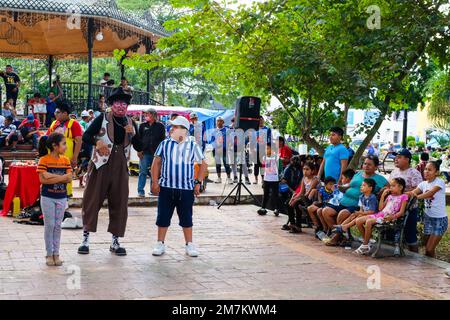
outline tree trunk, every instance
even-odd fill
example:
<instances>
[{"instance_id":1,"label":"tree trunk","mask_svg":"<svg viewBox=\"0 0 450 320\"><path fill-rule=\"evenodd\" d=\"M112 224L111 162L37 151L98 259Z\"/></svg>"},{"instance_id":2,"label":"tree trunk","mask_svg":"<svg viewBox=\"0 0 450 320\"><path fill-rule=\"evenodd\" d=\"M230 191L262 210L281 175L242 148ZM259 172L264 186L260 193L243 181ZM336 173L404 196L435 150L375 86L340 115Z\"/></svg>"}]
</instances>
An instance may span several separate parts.
<instances>
[{"instance_id":1,"label":"tree trunk","mask_svg":"<svg viewBox=\"0 0 450 320\"><path fill-rule=\"evenodd\" d=\"M325 149L313 138L309 135L309 132L305 132L302 136L303 141L307 144L308 147L313 148L317 151L320 156L324 156L323 155Z\"/></svg>"}]
</instances>

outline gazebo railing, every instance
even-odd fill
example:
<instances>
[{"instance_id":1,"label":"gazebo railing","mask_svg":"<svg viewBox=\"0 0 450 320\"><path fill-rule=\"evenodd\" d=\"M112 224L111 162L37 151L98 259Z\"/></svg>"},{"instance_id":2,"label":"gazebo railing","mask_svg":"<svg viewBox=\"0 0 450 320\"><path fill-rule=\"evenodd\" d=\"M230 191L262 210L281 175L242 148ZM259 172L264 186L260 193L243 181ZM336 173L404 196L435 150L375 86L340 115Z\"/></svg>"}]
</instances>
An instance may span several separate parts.
<instances>
[{"instance_id":1,"label":"gazebo railing","mask_svg":"<svg viewBox=\"0 0 450 320\"><path fill-rule=\"evenodd\" d=\"M88 105L88 84L80 82L61 82L61 86L63 90L63 97L68 100L72 102L73 105L76 112L79 113L83 110L87 109ZM138 90L133 90L132 95L133 96L132 100L132 104L154 105L163 105L163 104L151 98L149 92L142 91ZM106 99L110 96L112 91L115 88L111 87L102 86L97 84L93 84L91 88L93 108L95 109L100 95L103 94Z\"/></svg>"}]
</instances>

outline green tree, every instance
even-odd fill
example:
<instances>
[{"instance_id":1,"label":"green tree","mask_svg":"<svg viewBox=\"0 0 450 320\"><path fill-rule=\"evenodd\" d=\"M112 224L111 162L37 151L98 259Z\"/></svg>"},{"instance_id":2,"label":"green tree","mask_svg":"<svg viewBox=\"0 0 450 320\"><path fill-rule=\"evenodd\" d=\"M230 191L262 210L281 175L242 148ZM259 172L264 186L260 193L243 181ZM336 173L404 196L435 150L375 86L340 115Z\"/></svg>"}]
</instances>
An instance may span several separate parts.
<instances>
[{"instance_id":1,"label":"green tree","mask_svg":"<svg viewBox=\"0 0 450 320\"><path fill-rule=\"evenodd\" d=\"M450 130L450 73L448 70L444 70L440 69L442 70L437 70L433 77L432 77L428 83L428 92L430 96L430 102L428 112L428 117L432 120L434 127L445 130Z\"/></svg>"},{"instance_id":2,"label":"green tree","mask_svg":"<svg viewBox=\"0 0 450 320\"><path fill-rule=\"evenodd\" d=\"M231 90L249 94L273 95L279 99L284 109L301 129L301 138L310 146L322 153L324 141L314 134L315 128L327 114L340 115L344 124L342 104L358 108L375 108L379 115L372 125L366 128L366 137L356 152L352 165L356 164L367 145L371 141L386 117L393 111L403 109L421 96L418 84L420 72L427 67L427 57L436 58L440 64L448 64L446 49L449 43L449 13L441 8L447 1L404 1L386 0L380 2L381 26L368 29L370 14L366 11L373 1L294 0L270 1L255 4L249 9L230 10L214 1L200 0L191 1L173 0L174 7L193 9L192 13L175 20L166 22L165 27L174 32L172 36L161 40L155 53L150 56L132 57L137 67L150 67L193 68L195 72L216 83L224 90Z\"/></svg>"}]
</instances>

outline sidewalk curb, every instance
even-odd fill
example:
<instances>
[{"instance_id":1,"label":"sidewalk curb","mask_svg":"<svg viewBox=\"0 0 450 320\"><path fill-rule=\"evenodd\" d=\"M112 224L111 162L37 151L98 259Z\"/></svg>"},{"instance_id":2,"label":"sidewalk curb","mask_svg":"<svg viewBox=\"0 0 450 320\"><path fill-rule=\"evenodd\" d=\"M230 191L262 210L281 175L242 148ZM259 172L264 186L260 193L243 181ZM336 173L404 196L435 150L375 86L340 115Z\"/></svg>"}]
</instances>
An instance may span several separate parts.
<instances>
[{"instance_id":1,"label":"sidewalk curb","mask_svg":"<svg viewBox=\"0 0 450 320\"><path fill-rule=\"evenodd\" d=\"M159 199L155 196L146 196L145 198L141 198L135 197L128 199L128 207L156 207ZM194 205L199 206L212 206L209 202L214 201L216 205L221 202L225 197L226 195L223 196L219 195L200 195L196 200ZM82 204L82 198L69 198L69 207L74 208L81 208ZM249 195L245 195L241 195L240 204L254 204L253 198ZM234 196L231 196L225 203L225 205L229 205L233 204L234 200ZM108 208L108 202L109 201L105 200L102 206L104 208ZM254 195L260 202L262 202L262 195Z\"/></svg>"}]
</instances>

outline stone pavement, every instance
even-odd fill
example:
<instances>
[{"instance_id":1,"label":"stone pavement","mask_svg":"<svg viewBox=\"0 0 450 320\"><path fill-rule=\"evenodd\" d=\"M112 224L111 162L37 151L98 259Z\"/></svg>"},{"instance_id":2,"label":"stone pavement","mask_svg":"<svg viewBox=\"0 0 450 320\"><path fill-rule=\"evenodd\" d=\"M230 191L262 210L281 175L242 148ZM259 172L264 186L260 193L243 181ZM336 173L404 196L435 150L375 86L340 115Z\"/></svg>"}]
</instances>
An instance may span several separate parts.
<instances>
[{"instance_id":1,"label":"stone pavement","mask_svg":"<svg viewBox=\"0 0 450 320\"><path fill-rule=\"evenodd\" d=\"M255 213L256 207L248 205L238 206L225 206L218 210L214 207L203 206L195 208L194 219L195 226L194 239L200 252L198 259L185 256L181 229L177 225L178 219L174 218L173 228L168 232L167 253L161 257L152 257L151 252L156 236L155 217L155 208L131 208L127 233L122 242L127 247L128 257L115 257L109 251L110 235L106 233L107 221L106 211L102 211L99 222L99 232L91 238L91 255L82 256L75 253L81 238L81 230L63 230L61 256L66 261L64 267L47 267L44 263L43 227L13 224L11 218L0 218L0 299L340 299L450 299L450 279L444 276L444 269L448 264L437 264L433 260L414 257L376 259L357 256L347 249L327 247L313 238L310 228L303 234L290 234L279 229L287 218L270 215L260 217ZM378 266L381 272L381 289L368 289L367 282L369 275L367 271L369 266ZM74 215L79 215L79 211L73 210Z\"/></svg>"}]
</instances>

